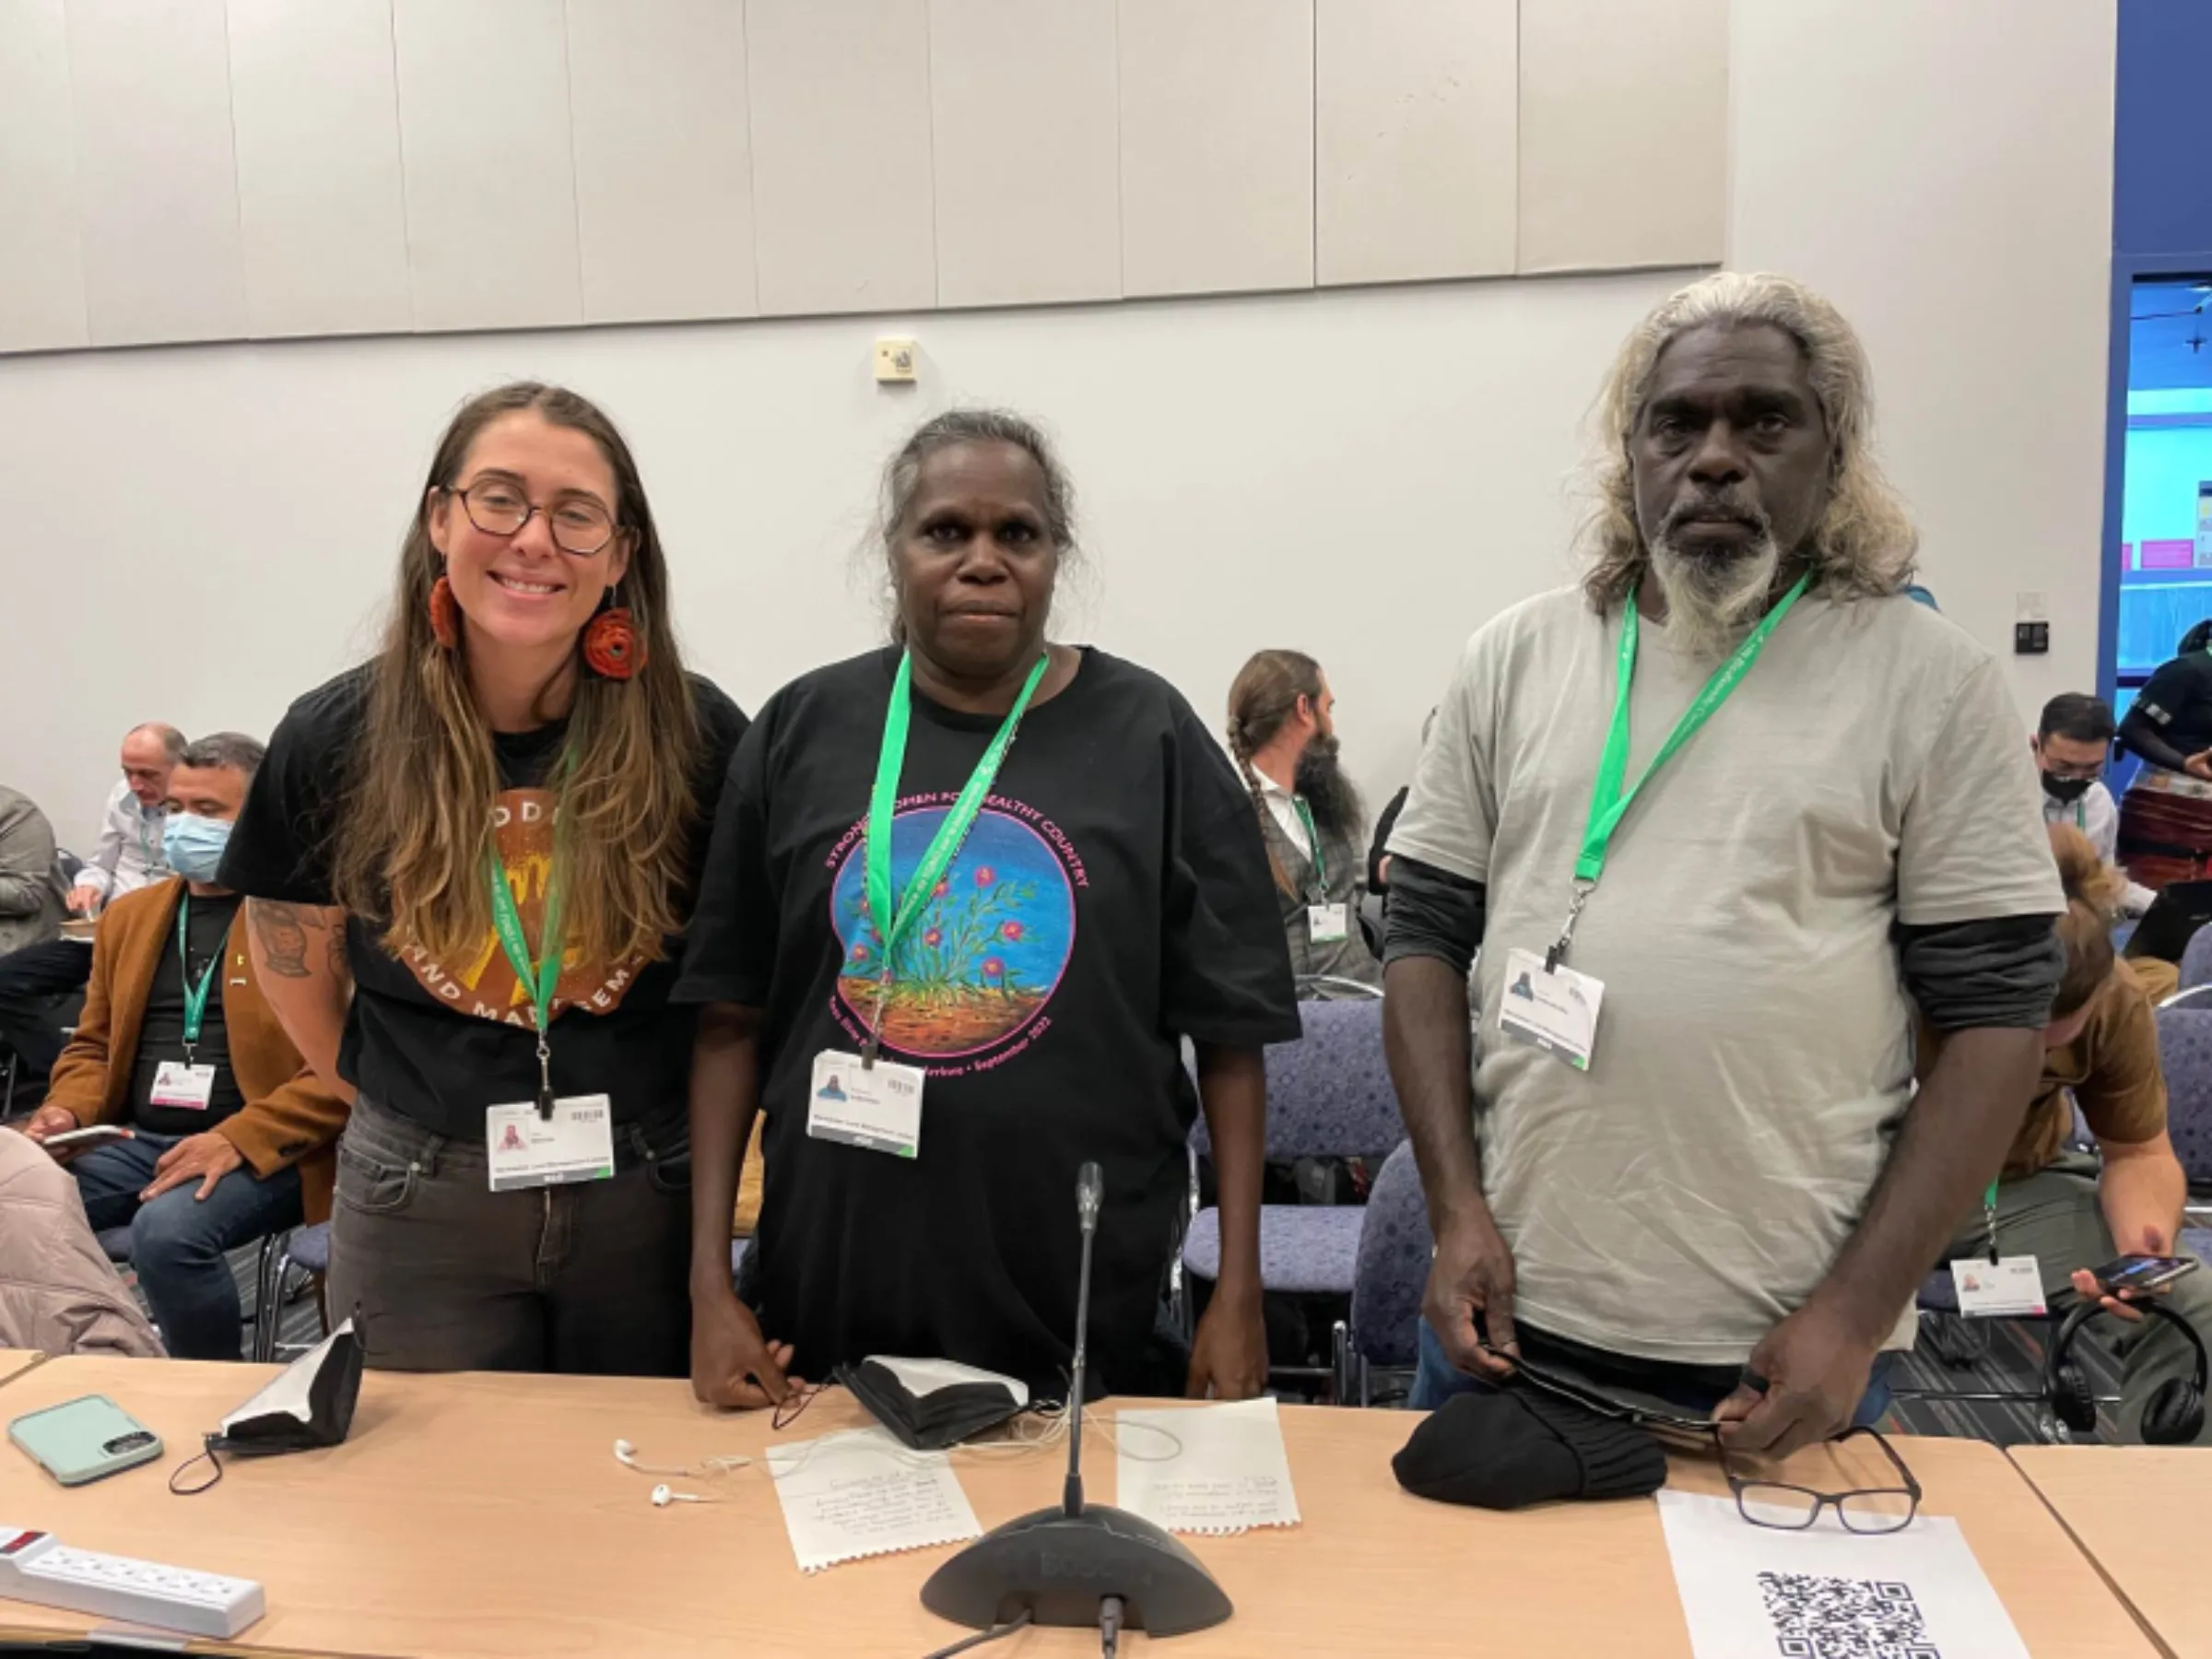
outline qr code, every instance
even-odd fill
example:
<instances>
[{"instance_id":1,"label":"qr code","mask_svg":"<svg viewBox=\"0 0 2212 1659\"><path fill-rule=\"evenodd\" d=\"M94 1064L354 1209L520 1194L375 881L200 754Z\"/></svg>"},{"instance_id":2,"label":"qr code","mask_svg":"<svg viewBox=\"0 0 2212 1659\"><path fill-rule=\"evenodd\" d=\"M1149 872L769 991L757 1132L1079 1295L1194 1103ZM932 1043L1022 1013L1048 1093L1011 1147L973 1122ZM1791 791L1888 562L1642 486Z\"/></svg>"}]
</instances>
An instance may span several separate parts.
<instances>
[{"instance_id":1,"label":"qr code","mask_svg":"<svg viewBox=\"0 0 2212 1659\"><path fill-rule=\"evenodd\" d=\"M1930 1639L1912 1589L1904 1583L1796 1573L1760 1572L1758 1581L1776 1643L1776 1653L1783 1659L1943 1659L1939 1650Z\"/></svg>"}]
</instances>

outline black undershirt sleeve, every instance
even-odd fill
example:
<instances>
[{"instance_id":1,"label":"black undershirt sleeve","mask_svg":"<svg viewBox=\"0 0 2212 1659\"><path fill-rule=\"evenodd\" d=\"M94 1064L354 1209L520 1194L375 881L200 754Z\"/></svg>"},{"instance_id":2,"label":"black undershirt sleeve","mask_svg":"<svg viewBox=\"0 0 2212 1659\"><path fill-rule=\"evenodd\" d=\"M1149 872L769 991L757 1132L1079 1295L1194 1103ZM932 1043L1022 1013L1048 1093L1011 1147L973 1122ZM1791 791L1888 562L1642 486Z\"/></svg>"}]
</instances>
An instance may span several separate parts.
<instances>
[{"instance_id":1,"label":"black undershirt sleeve","mask_svg":"<svg viewBox=\"0 0 2212 1659\"><path fill-rule=\"evenodd\" d=\"M1385 967L1402 958L1426 956L1450 963L1463 978L1469 971L1481 942L1486 920L1486 891L1483 885L1401 854L1393 854L1385 910L1383 960Z\"/></svg>"},{"instance_id":2,"label":"black undershirt sleeve","mask_svg":"<svg viewBox=\"0 0 2212 1659\"><path fill-rule=\"evenodd\" d=\"M2065 949L2055 932L2054 915L2008 916L1927 926L1900 926L1897 931L1902 976L1907 989L1931 1025L1940 1032L1979 1028L2038 1029L2047 1024L2065 964Z\"/></svg>"},{"instance_id":3,"label":"black undershirt sleeve","mask_svg":"<svg viewBox=\"0 0 2212 1659\"><path fill-rule=\"evenodd\" d=\"M2168 742L2154 724L2138 710L2131 709L2121 724L2118 734L2121 744L2149 763L2172 771L2186 771L2186 758L2180 749Z\"/></svg>"}]
</instances>

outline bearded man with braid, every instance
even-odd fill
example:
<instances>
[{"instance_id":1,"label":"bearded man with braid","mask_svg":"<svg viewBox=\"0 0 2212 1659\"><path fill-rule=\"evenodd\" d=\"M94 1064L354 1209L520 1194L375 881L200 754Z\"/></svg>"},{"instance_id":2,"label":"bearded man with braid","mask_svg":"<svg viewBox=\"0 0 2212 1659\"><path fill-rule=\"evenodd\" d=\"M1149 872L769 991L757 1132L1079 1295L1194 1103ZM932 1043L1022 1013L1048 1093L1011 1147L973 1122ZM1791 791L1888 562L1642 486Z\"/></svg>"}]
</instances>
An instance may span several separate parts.
<instances>
[{"instance_id":1,"label":"bearded man with braid","mask_svg":"<svg viewBox=\"0 0 2212 1659\"><path fill-rule=\"evenodd\" d=\"M1264 650L1252 656L1234 680L1229 697L1227 743L1253 802L1265 843L1284 930L1301 995L1327 997L1334 980L1380 987L1382 969L1356 924L1366 888L1359 848L1363 842L1363 811L1358 793L1342 768L1334 719L1335 697L1317 661L1291 650Z\"/></svg>"}]
</instances>

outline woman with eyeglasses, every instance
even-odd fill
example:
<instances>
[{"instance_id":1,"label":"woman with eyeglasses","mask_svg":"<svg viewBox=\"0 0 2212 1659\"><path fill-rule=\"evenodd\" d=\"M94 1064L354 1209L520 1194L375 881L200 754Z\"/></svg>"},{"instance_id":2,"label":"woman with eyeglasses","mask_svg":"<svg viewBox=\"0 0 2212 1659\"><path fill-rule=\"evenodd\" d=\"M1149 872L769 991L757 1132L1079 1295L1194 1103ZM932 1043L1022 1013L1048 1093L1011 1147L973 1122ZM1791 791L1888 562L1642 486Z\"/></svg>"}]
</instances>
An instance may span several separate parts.
<instances>
[{"instance_id":1,"label":"woman with eyeglasses","mask_svg":"<svg viewBox=\"0 0 2212 1659\"><path fill-rule=\"evenodd\" d=\"M634 460L616 428L592 403L562 388L518 382L473 398L447 427L401 553L395 606L377 656L296 701L276 735L222 865L222 884L249 895L251 953L265 994L305 1058L355 1102L340 1151L327 1295L335 1317L359 1316L369 1363L391 1369L683 1374L688 1351L687 1081L695 1014L669 1003L719 788L746 718L716 687L684 672L670 623L666 561Z\"/></svg>"}]
</instances>

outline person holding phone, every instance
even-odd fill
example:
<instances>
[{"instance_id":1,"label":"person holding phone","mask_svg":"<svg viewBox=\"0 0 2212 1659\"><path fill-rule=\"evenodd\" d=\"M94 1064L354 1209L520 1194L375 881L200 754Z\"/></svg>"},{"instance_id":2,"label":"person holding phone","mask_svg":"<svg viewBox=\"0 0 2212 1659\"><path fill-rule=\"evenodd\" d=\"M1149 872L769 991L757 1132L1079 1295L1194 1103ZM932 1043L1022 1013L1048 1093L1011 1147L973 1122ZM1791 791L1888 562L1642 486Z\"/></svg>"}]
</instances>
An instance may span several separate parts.
<instances>
[{"instance_id":1,"label":"person holding phone","mask_svg":"<svg viewBox=\"0 0 2212 1659\"><path fill-rule=\"evenodd\" d=\"M2146 1403L2165 1380L2193 1375L2194 1357L2183 1334L2129 1306L2138 1296L2158 1295L2212 1344L2212 1276L2192 1271L2151 1290L2100 1287L2094 1271L2118 1255L2176 1255L2188 1183L2167 1132L2167 1100L2153 1005L2129 964L2114 956L2109 930L2128 878L2101 861L2080 830L2064 822L2048 829L2068 906L2057 924L2067 962L2050 1022L2042 1030L2043 1065L2032 1101L1987 1201L1961 1222L1946 1257L1959 1263L1987 1262L1993 1240L1999 1257L2033 1256L2047 1298L2096 1296L2121 1323L2096 1321L2082 1335L2114 1348L2123 1367L2121 1425L2125 1438L2136 1441ZM1922 1077L1929 1075L1943 1047L1940 1035L1924 1025L1917 1057ZM2097 1143L2095 1153L2069 1147L2077 1106Z\"/></svg>"},{"instance_id":2,"label":"person holding phone","mask_svg":"<svg viewBox=\"0 0 2212 1659\"><path fill-rule=\"evenodd\" d=\"M689 1178L685 1089L695 1016L669 1002L716 794L746 717L714 685L685 673L671 620L667 563L635 461L609 418L573 391L524 382L472 398L445 429L400 553L396 604L379 655L297 701L280 726L224 863L224 883L247 894L254 959L272 1003L314 1066L357 1101L339 1154L328 1299L335 1315L359 1314L371 1366L681 1375L690 1341L685 1285Z\"/></svg>"},{"instance_id":3,"label":"person holding phone","mask_svg":"<svg viewBox=\"0 0 2212 1659\"><path fill-rule=\"evenodd\" d=\"M803 677L771 698L740 750L723 800L679 997L705 1004L692 1073L694 1391L713 1405L759 1407L874 1354L945 1359L1019 1378L1038 1398L1062 1395L1076 1330L1079 1240L1074 1200L1079 1166L1095 1159L1104 1174L1090 1307L1089 1359L1103 1392L1252 1397L1266 1381L1257 1237L1265 1102L1262 1047L1300 1034L1289 961L1249 794L1183 697L1143 667L1047 638L1058 575L1075 547L1071 487L1042 434L1018 416L959 410L928 421L890 461L880 524L894 642ZM1185 1184L1187 1133L1202 1109L1212 1136L1220 1185L1221 1271L1187 1353L1158 1319ZM742 1300L732 1288L728 1234L742 1151L757 1116L765 1116L764 1196Z\"/></svg>"}]
</instances>

